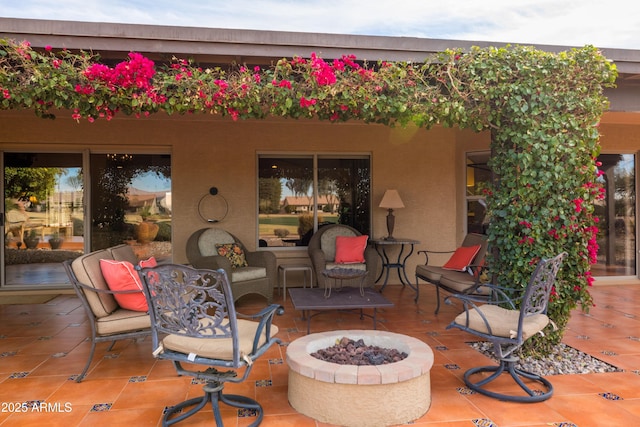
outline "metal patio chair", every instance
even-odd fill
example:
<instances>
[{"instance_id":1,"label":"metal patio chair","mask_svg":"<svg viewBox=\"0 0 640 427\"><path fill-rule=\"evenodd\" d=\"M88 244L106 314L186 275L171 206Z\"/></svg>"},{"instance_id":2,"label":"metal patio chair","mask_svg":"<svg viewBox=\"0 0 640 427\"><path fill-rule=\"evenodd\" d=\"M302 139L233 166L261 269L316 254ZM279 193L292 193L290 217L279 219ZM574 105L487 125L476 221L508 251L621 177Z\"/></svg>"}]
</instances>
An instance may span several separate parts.
<instances>
[{"instance_id":1,"label":"metal patio chair","mask_svg":"<svg viewBox=\"0 0 640 427\"><path fill-rule=\"evenodd\" d=\"M457 328L491 342L495 356L499 361L499 365L477 367L467 370L464 375L465 384L471 389L484 395L506 401L523 402L539 402L550 398L553 393L553 385L540 375L525 371L516 367L519 359L515 353L530 338L544 329L551 322L546 314L549 299L561 262L567 253L562 253L550 259L541 259L534 271L525 290L518 290L519 298L508 297L513 291L493 285L486 285L497 298L489 302L470 295L455 294L450 297L462 301L464 309L447 328ZM490 390L484 387L504 374L509 374L527 395L509 394ZM534 390L523 380L528 380L541 387L545 390ZM470 378L475 375L476 381Z\"/></svg>"},{"instance_id":2,"label":"metal patio chair","mask_svg":"<svg viewBox=\"0 0 640 427\"><path fill-rule=\"evenodd\" d=\"M255 360L261 356L274 344L281 343L275 336L279 329L271 323L275 314L282 314L283 308L275 303L248 317L236 312L230 283L224 270L199 270L183 265L166 264L141 270L144 291L147 298L151 320L153 355L159 359L172 361L179 375L192 377L205 381L203 396L190 399L167 409L163 417L163 426L168 426L181 421L196 413L210 402L217 427L223 425L219 402L232 406L256 411L257 417L251 426L259 425L263 417L262 407L257 401L245 396L222 393L226 382L239 383L248 378Z\"/></svg>"}]
</instances>

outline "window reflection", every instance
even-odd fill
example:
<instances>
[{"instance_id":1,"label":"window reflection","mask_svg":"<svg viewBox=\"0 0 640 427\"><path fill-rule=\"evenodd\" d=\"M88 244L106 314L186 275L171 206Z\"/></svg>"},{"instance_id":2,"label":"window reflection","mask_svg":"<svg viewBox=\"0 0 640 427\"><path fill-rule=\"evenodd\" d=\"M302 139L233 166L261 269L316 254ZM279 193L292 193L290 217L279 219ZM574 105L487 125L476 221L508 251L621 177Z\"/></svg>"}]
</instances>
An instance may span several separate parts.
<instances>
[{"instance_id":1,"label":"window reflection","mask_svg":"<svg viewBox=\"0 0 640 427\"><path fill-rule=\"evenodd\" d=\"M636 234L635 217L635 156L630 154L603 154L597 158L602 164L599 169L605 173L598 179L606 187L605 199L596 205L595 212L599 219L598 228L599 226L598 241L599 247L597 264L593 268L593 276L630 275L636 275L636 247L635 238Z\"/></svg>"},{"instance_id":2,"label":"window reflection","mask_svg":"<svg viewBox=\"0 0 640 427\"><path fill-rule=\"evenodd\" d=\"M364 233L368 233L370 226L370 162L368 157L341 157L304 155L306 156L286 156L260 155L259 160L259 194L258 207L259 229L259 246L279 247L292 246L306 246L315 229L325 224L336 223L349 224Z\"/></svg>"},{"instance_id":3,"label":"window reflection","mask_svg":"<svg viewBox=\"0 0 640 427\"><path fill-rule=\"evenodd\" d=\"M92 231L91 250L98 250L126 242L134 246L134 250L141 259L151 256L158 258L168 258L171 254L171 160L169 155L116 153L91 155L91 181L92 189L91 198L92 206L91 225Z\"/></svg>"},{"instance_id":4,"label":"window reflection","mask_svg":"<svg viewBox=\"0 0 640 427\"><path fill-rule=\"evenodd\" d=\"M487 230L489 222L489 218L486 214L486 207L484 190L487 189L491 181L491 171L487 164L490 156L490 152L473 152L467 153L466 162L466 187L467 209L467 232L485 234Z\"/></svg>"}]
</instances>

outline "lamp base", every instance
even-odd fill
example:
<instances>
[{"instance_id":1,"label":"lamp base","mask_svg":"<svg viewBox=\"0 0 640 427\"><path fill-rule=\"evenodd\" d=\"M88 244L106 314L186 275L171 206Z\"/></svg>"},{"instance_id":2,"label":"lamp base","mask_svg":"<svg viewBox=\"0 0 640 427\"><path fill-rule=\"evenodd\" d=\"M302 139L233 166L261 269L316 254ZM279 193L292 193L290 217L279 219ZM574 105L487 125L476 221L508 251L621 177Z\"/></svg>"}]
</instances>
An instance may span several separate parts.
<instances>
[{"instance_id":1,"label":"lamp base","mask_svg":"<svg viewBox=\"0 0 640 427\"><path fill-rule=\"evenodd\" d=\"M387 221L387 226L388 236L384 239L387 240L396 240L393 236L393 232L395 223L395 217L393 214L393 209L388 209L388 214L386 219Z\"/></svg>"}]
</instances>

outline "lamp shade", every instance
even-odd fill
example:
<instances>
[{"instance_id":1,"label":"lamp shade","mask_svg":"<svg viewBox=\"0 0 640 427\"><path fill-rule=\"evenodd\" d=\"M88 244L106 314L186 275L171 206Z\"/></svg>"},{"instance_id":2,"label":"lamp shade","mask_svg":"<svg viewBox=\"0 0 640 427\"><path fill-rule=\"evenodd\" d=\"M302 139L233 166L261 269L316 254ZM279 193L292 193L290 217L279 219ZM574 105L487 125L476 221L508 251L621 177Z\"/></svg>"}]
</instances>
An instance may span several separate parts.
<instances>
[{"instance_id":1,"label":"lamp shade","mask_svg":"<svg viewBox=\"0 0 640 427\"><path fill-rule=\"evenodd\" d=\"M397 190L394 189L390 190L386 190L386 191L380 203L379 207L387 209L397 209L405 207L401 199Z\"/></svg>"}]
</instances>

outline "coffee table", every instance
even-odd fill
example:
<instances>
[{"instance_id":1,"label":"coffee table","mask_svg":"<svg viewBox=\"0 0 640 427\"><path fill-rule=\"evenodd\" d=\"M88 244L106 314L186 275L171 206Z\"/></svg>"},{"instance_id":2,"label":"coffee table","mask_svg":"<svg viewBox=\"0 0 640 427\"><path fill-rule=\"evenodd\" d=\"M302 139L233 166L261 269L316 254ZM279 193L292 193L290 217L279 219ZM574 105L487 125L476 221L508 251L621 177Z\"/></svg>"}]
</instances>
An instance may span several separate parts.
<instances>
[{"instance_id":1,"label":"coffee table","mask_svg":"<svg viewBox=\"0 0 640 427\"><path fill-rule=\"evenodd\" d=\"M334 291L329 297L325 297L324 289L314 288L295 288L289 289L289 295L294 308L303 312L303 320L306 315L307 325L307 333L310 333L310 325L311 317L320 314L324 311L335 310L360 310L360 315L361 319L365 316L373 318L373 329L376 330L377 316L377 309L385 307L393 307L394 304L377 291L371 288L365 288L361 291L358 287L343 287ZM373 309L373 315L366 314L362 311L365 309ZM310 311L319 311L312 315Z\"/></svg>"}]
</instances>

